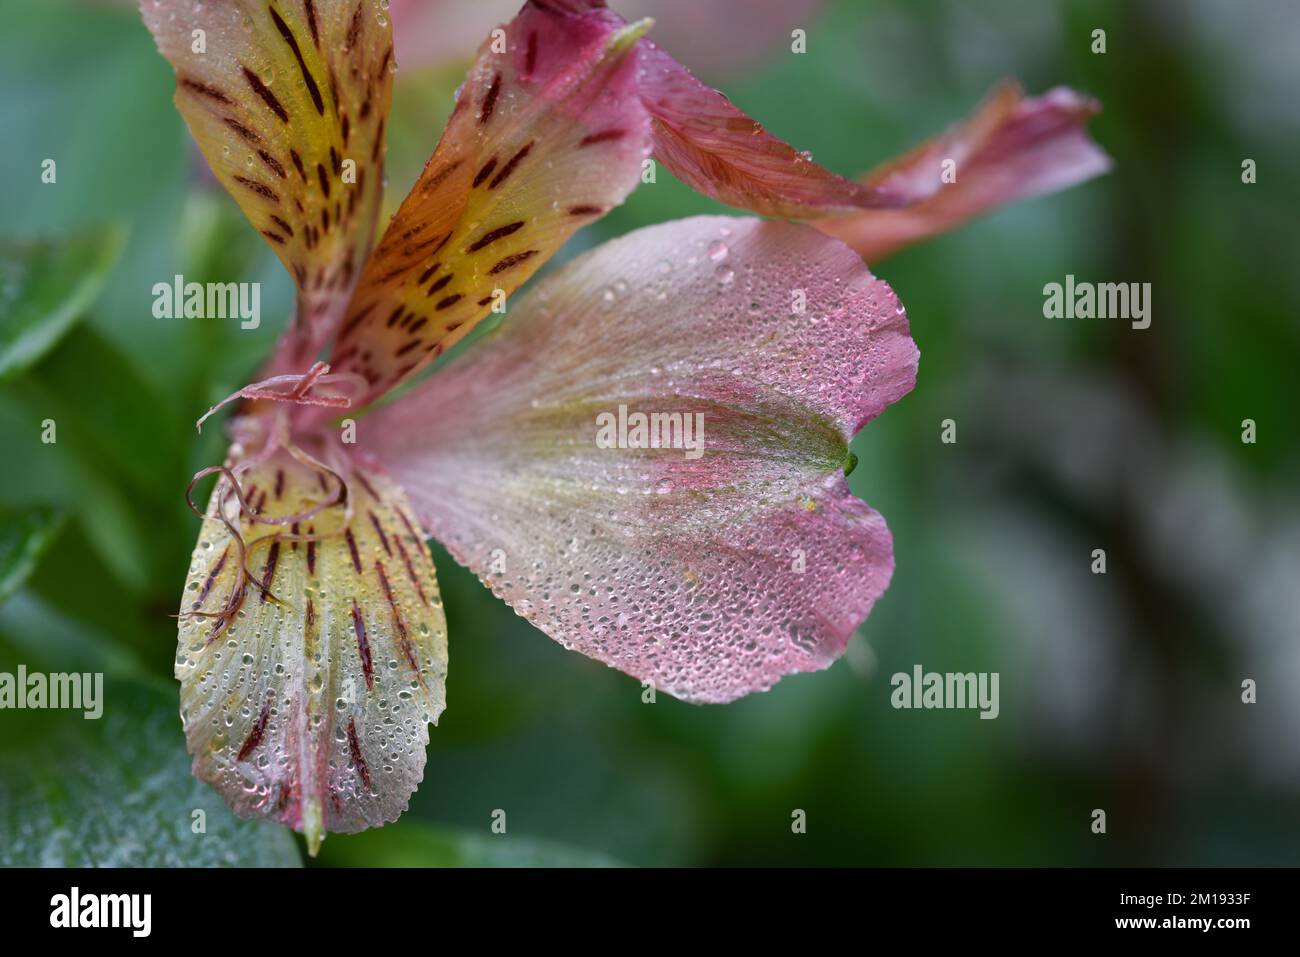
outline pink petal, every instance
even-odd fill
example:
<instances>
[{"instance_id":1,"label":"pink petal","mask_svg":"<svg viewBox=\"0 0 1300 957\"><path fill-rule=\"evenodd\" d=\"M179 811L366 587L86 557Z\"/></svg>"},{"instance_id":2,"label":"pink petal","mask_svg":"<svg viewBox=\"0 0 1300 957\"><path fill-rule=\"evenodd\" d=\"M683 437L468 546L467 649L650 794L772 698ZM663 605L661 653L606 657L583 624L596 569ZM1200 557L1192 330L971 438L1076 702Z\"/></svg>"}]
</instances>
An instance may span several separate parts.
<instances>
[{"instance_id":1,"label":"pink petal","mask_svg":"<svg viewBox=\"0 0 1300 957\"><path fill-rule=\"evenodd\" d=\"M829 213L892 205L896 201L885 191L869 185L858 184L830 172L773 135L731 103L727 97L695 78L688 70L654 44L643 39L641 53L644 66L641 81L643 100L653 119L654 155L677 177L696 190L725 203L766 215L800 219L815 218Z\"/></svg>"},{"instance_id":2,"label":"pink petal","mask_svg":"<svg viewBox=\"0 0 1300 957\"><path fill-rule=\"evenodd\" d=\"M849 243L868 261L874 261L914 242L951 229L998 206L1024 198L1060 190L1105 172L1111 166L1108 156L1087 136L1086 123L1100 111L1100 104L1065 87L1056 88L1039 97L1026 99L1014 83L1006 83L995 90L968 120L870 173L861 182L896 196L906 204L902 208L865 211L815 221L816 227ZM954 160L955 182L943 182L945 160Z\"/></svg>"},{"instance_id":3,"label":"pink petal","mask_svg":"<svg viewBox=\"0 0 1300 957\"><path fill-rule=\"evenodd\" d=\"M899 300L847 247L803 225L703 216L650 227L603 245L546 279L511 309L498 330L409 394L363 421L359 434L405 488L427 529L519 612L561 643L687 700L721 702L769 687L785 674L829 666L887 585L893 569L891 538L881 517L849 493L844 477L850 435L914 385L917 356ZM704 415L703 455L692 459L683 448L599 448L598 417L623 405L630 412Z\"/></svg>"}]
</instances>

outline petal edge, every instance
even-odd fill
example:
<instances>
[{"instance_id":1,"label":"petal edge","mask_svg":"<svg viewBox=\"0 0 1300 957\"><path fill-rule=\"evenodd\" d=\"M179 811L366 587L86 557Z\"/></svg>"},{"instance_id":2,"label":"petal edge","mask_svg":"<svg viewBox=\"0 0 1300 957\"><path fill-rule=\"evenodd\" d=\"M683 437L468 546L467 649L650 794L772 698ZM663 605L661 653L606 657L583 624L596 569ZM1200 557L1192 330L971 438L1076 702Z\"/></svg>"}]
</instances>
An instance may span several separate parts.
<instances>
[{"instance_id":1,"label":"petal edge","mask_svg":"<svg viewBox=\"0 0 1300 957\"><path fill-rule=\"evenodd\" d=\"M720 703L770 686L784 674L823 668L838 656L893 575L892 541L881 517L849 493L843 473L851 433L913 387L917 356L901 306L887 285L871 276L853 251L803 225L701 216L643 229L597 248L546 279L516 306L499 329L368 421L360 438L400 480L429 531L519 612L559 642L688 700ZM679 447L601 446L601 417L636 412L671 417L703 416L699 457ZM808 310L792 314L792 292L802 292Z\"/></svg>"}]
</instances>

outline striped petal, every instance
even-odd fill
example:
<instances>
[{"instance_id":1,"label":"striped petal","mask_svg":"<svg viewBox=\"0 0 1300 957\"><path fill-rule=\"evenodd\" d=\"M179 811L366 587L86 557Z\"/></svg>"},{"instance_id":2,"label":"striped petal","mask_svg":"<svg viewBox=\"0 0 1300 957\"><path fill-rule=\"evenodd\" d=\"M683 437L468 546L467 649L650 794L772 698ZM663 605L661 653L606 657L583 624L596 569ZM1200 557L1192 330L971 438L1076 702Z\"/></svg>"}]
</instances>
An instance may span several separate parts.
<instances>
[{"instance_id":1,"label":"striped petal","mask_svg":"<svg viewBox=\"0 0 1300 957\"><path fill-rule=\"evenodd\" d=\"M381 471L353 468L342 502L338 475L282 450L262 461L246 459L237 445L230 458L247 510L224 473L213 493L193 555L182 602L175 672L181 683L182 717L196 776L213 786L240 816L271 820L304 832L313 855L326 831L353 832L397 819L422 777L429 728L443 710L447 661L446 628L434 572L420 529L402 493Z\"/></svg>"},{"instance_id":2,"label":"striped petal","mask_svg":"<svg viewBox=\"0 0 1300 957\"><path fill-rule=\"evenodd\" d=\"M1056 88L1036 98L1025 98L1016 83L1006 83L995 90L968 120L870 173L862 180L866 186L896 195L903 203L902 208L865 211L817 220L815 226L853 246L867 261L874 261L915 242L958 227L966 221L1002 205L1033 196L1061 190L1108 171L1111 160L1088 136L1085 125L1100 112L1100 104L1067 88Z\"/></svg>"},{"instance_id":3,"label":"striped petal","mask_svg":"<svg viewBox=\"0 0 1300 957\"><path fill-rule=\"evenodd\" d=\"M361 435L406 489L426 528L518 611L558 641L684 699L717 703L772 686L782 675L827 667L888 584L893 567L891 538L882 519L847 490L848 440L863 424L913 387L918 356L897 298L846 246L802 225L707 216L650 227L604 245L545 280L512 310L499 329L421 385L362 423ZM635 415L650 417L639 432Z\"/></svg>"},{"instance_id":4,"label":"striped petal","mask_svg":"<svg viewBox=\"0 0 1300 957\"><path fill-rule=\"evenodd\" d=\"M456 342L521 284L579 228L622 201L639 180L642 161L648 154L648 118L637 96L637 56L629 55L647 24L626 25L613 14L582 2L530 1L500 36L489 37L459 94L448 127L421 177L394 217L365 271L330 361L334 370L361 373L372 385L371 397L386 391Z\"/></svg>"},{"instance_id":5,"label":"striped petal","mask_svg":"<svg viewBox=\"0 0 1300 957\"><path fill-rule=\"evenodd\" d=\"M313 357L334 329L371 247L382 193L383 129L389 106L394 61L391 28L378 0L224 0L197 4L188 0L140 0L144 19L177 76L175 102L217 177L294 276L299 292L295 331L300 341L300 358Z\"/></svg>"}]
</instances>

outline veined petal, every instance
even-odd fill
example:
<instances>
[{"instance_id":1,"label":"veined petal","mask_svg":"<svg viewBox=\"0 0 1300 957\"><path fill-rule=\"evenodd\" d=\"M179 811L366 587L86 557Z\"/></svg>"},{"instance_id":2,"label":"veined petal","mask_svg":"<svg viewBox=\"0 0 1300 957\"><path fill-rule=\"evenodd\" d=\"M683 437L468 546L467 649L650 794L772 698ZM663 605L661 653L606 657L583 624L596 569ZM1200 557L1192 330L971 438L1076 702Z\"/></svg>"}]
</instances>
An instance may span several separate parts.
<instances>
[{"instance_id":1,"label":"veined petal","mask_svg":"<svg viewBox=\"0 0 1300 957\"><path fill-rule=\"evenodd\" d=\"M1086 123L1100 111L1100 104L1067 88L1056 88L1039 97L1025 98L1017 85L1009 82L996 89L968 120L865 176L863 184L896 195L906 203L902 208L865 211L815 221L816 227L851 244L867 261L874 261L914 242L951 229L998 206L1024 198L1063 189L1106 172L1111 166L1108 156L1087 136Z\"/></svg>"},{"instance_id":2,"label":"veined petal","mask_svg":"<svg viewBox=\"0 0 1300 957\"><path fill-rule=\"evenodd\" d=\"M719 702L769 687L784 674L827 667L888 584L893 569L892 542L883 520L847 489L848 440L859 427L913 387L918 356L897 298L849 248L804 225L704 216L650 227L608 243L568 265L515 305L499 329L413 391L364 421L361 435L407 490L427 529L521 614L563 644L689 700ZM634 414L647 415L649 428L634 438Z\"/></svg>"},{"instance_id":3,"label":"veined petal","mask_svg":"<svg viewBox=\"0 0 1300 957\"><path fill-rule=\"evenodd\" d=\"M402 493L381 471L353 468L342 502L338 475L282 450L263 461L245 459L238 445L230 453L246 509L224 473L214 490L191 562L181 609L175 673L181 684L181 713L196 776L213 786L240 816L267 819L304 832L313 855L325 831L354 832L397 819L422 777L429 728L443 710L447 654L445 622L434 572L420 529Z\"/></svg>"},{"instance_id":4,"label":"veined petal","mask_svg":"<svg viewBox=\"0 0 1300 957\"><path fill-rule=\"evenodd\" d=\"M382 193L383 136L394 66L391 28L378 0L226 0L198 3L187 0L141 0L142 16L177 75L175 102L217 177L293 275L299 291L295 328L303 358L312 358L333 331L371 247Z\"/></svg>"},{"instance_id":5,"label":"veined petal","mask_svg":"<svg viewBox=\"0 0 1300 957\"><path fill-rule=\"evenodd\" d=\"M722 202L766 215L797 219L815 218L833 212L896 205L897 199L878 185L856 183L827 170L773 135L729 101L725 95L695 78L686 68L648 40L642 42L643 73L641 84L645 104L653 118L654 156L687 185Z\"/></svg>"},{"instance_id":6,"label":"veined petal","mask_svg":"<svg viewBox=\"0 0 1300 957\"><path fill-rule=\"evenodd\" d=\"M642 161L648 154L648 117L638 98L636 40L650 24L626 25L611 12L578 0L529 0L519 15L485 43L461 91L447 129L421 177L393 219L363 274L329 363L335 370L360 373L371 383L373 398L425 365L461 337L520 285L578 229L623 200L639 180Z\"/></svg>"}]
</instances>

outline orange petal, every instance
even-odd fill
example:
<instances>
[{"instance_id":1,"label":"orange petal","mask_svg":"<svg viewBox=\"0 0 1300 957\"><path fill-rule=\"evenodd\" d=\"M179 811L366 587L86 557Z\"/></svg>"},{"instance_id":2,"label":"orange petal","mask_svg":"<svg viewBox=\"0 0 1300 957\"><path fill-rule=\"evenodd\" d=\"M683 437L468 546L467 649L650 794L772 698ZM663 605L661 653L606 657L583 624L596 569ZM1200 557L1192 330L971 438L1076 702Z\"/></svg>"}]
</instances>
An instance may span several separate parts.
<instances>
[{"instance_id":1,"label":"orange petal","mask_svg":"<svg viewBox=\"0 0 1300 957\"><path fill-rule=\"evenodd\" d=\"M374 398L423 366L463 336L519 286L579 228L622 201L637 183L648 148L648 117L639 100L635 44L649 23L627 25L607 10L576 4L529 2L518 16L486 42L460 93L446 131L419 180L394 217L366 268L329 361L335 372L360 372L371 384Z\"/></svg>"},{"instance_id":2,"label":"orange petal","mask_svg":"<svg viewBox=\"0 0 1300 957\"><path fill-rule=\"evenodd\" d=\"M294 277L299 290L295 329L305 358L316 353L332 331L372 245L382 190L383 129L388 110L394 65L391 26L370 0L230 0L200 4L175 0L141 0L143 18L177 75L175 102L215 174Z\"/></svg>"}]
</instances>

